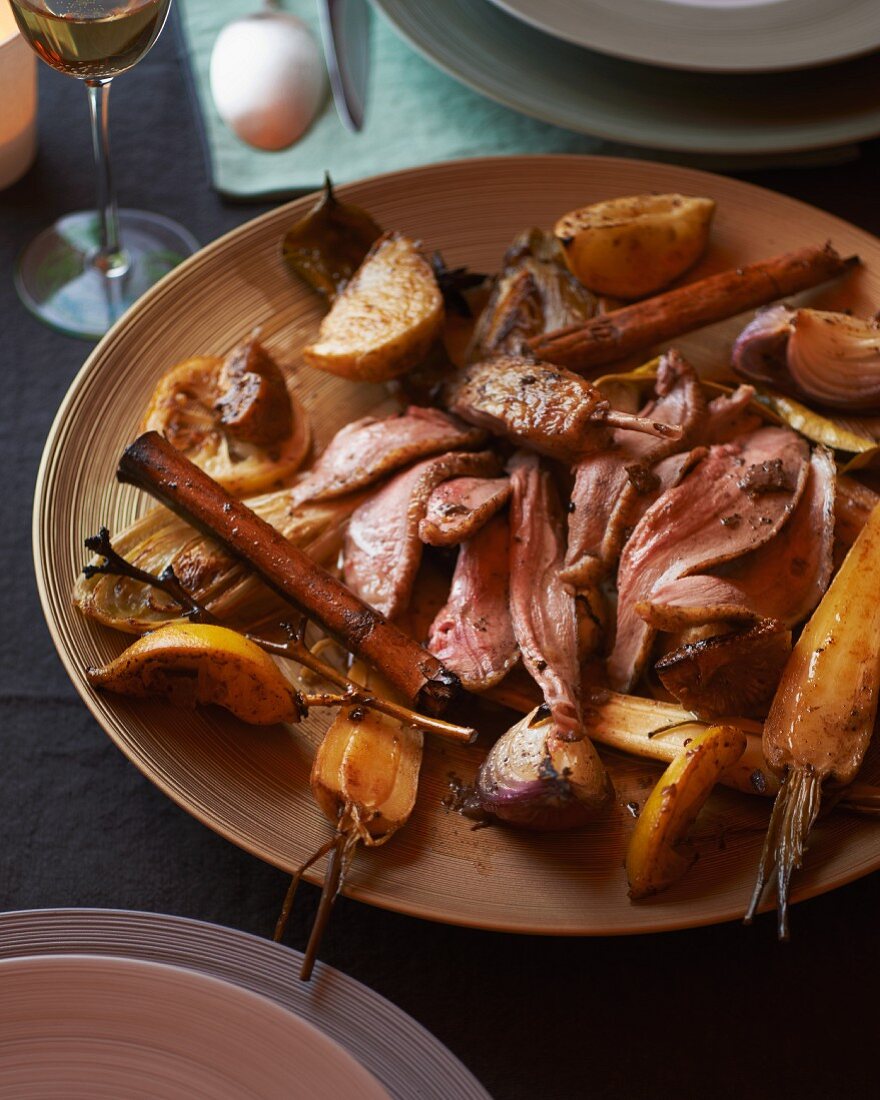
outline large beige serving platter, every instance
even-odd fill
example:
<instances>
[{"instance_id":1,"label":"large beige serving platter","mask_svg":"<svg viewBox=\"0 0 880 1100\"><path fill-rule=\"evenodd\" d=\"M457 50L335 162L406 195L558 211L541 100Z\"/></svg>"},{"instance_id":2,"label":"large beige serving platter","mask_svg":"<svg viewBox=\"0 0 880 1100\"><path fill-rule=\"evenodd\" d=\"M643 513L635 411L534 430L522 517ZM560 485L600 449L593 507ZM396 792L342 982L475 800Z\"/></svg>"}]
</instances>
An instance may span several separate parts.
<instances>
[{"instance_id":1,"label":"large beige serving platter","mask_svg":"<svg viewBox=\"0 0 880 1100\"><path fill-rule=\"evenodd\" d=\"M161 789L204 823L250 852L289 871L327 839L330 829L311 799L307 778L319 726L249 729L215 710L192 713L92 693L83 676L84 667L120 653L127 639L80 617L70 604L70 588L85 559L82 540L103 524L117 531L150 506L144 496L113 479L118 455L135 432L141 411L159 375L176 361L193 354L223 353L258 324L269 347L292 370L321 446L340 425L388 399L387 391L322 375L300 365L299 354L321 317L321 303L289 274L280 257L283 231L312 203L305 198L248 223L196 254L146 295L98 346L73 383L48 439L36 490L34 536L37 579L48 624L68 673L93 715L122 751ZM558 835L532 835L503 828L472 829L467 821L441 805L451 773L469 781L485 748L458 749L434 742L428 747L417 809L410 822L385 848L358 854L345 891L363 901L418 916L485 928L554 934L603 934L657 931L734 919L743 913L770 807L760 799L724 792L714 797L698 824L700 859L684 882L650 903L630 904L621 863L632 819L624 803L642 800L659 773L656 767L609 757L621 801L609 820L588 830ZM843 252L859 252L865 268L818 299L869 313L880 303L880 241L833 217L784 197L727 179L668 166L611 159L541 157L462 161L377 178L344 189L344 196L368 207L380 224L418 236L452 263L493 271L510 239L526 225L549 225L568 208L616 195L656 190L712 195L719 205L707 270L743 263L783 250L830 239ZM873 821L837 812L819 826L794 896L804 898L843 884L880 866L880 833ZM679 342L704 369L725 359L736 321Z\"/></svg>"}]
</instances>

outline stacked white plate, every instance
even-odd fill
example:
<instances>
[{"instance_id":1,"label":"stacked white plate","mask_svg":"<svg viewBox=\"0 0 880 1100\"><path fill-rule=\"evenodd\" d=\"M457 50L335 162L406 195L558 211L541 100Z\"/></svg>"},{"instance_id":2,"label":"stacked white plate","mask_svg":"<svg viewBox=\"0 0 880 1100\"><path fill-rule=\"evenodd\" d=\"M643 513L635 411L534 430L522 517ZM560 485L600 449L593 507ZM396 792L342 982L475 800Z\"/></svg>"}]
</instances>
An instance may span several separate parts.
<instances>
[{"instance_id":1,"label":"stacked white plate","mask_svg":"<svg viewBox=\"0 0 880 1100\"><path fill-rule=\"evenodd\" d=\"M447 1049L414 1021L377 994L320 962L310 983L298 981L301 955L284 947L218 926L157 914L71 909L0 914L0 1099L7 1100L329 1100L357 1097L361 1100L489 1100L487 1093Z\"/></svg>"},{"instance_id":2,"label":"stacked white plate","mask_svg":"<svg viewBox=\"0 0 880 1100\"><path fill-rule=\"evenodd\" d=\"M373 0L406 40L441 68L497 101L556 125L633 145L715 155L776 155L832 147L880 135L880 58L871 52L880 50L880 0Z\"/></svg>"}]
</instances>

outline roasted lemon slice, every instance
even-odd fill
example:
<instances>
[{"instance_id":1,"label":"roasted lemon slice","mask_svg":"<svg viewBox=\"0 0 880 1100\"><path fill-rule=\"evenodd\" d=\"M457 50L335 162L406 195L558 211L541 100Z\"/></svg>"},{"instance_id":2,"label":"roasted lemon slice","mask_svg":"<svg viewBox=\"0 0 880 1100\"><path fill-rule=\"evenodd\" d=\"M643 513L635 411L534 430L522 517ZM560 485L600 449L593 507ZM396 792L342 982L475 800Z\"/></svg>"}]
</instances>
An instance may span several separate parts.
<instances>
[{"instance_id":1,"label":"roasted lemon slice","mask_svg":"<svg viewBox=\"0 0 880 1100\"><path fill-rule=\"evenodd\" d=\"M439 334L444 316L442 295L432 268L420 253L415 242L399 234L389 233L380 238L322 321L317 340L303 350L305 361L316 368L354 380L380 382L399 376L422 360Z\"/></svg>"},{"instance_id":2,"label":"roasted lemon slice","mask_svg":"<svg viewBox=\"0 0 880 1100\"><path fill-rule=\"evenodd\" d=\"M225 627L190 623L171 623L140 638L106 667L86 669L91 686L121 694L140 697L161 695L178 707L193 707L197 704L217 704L227 709L243 721L259 725L298 721L300 714L293 689L271 657L244 636Z\"/></svg>"},{"instance_id":3,"label":"roasted lemon slice","mask_svg":"<svg viewBox=\"0 0 880 1100\"><path fill-rule=\"evenodd\" d=\"M624 197L602 202L570 212L556 222L555 233L563 248L569 268L582 284L594 292L624 299L640 298L657 291L682 274L697 261L706 248L715 207L714 200L675 194Z\"/></svg>"},{"instance_id":4,"label":"roasted lemon slice","mask_svg":"<svg viewBox=\"0 0 880 1100\"><path fill-rule=\"evenodd\" d=\"M224 358L203 356L189 359L168 370L155 389L139 431L156 430L234 495L251 495L285 481L301 465L310 445L310 430L306 415L273 359L256 338L248 339Z\"/></svg>"}]
</instances>

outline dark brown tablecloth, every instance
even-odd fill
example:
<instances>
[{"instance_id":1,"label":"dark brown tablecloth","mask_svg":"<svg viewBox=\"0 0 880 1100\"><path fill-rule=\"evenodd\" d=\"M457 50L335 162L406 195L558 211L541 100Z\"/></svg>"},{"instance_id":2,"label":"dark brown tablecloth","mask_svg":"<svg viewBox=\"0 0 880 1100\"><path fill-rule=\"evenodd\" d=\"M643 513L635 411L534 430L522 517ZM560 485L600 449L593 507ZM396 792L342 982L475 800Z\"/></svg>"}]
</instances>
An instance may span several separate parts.
<instances>
[{"instance_id":1,"label":"dark brown tablecloth","mask_svg":"<svg viewBox=\"0 0 880 1100\"><path fill-rule=\"evenodd\" d=\"M778 946L769 917L750 930L735 924L651 937L553 940L444 927L340 900L323 947L323 958L386 995L447 1043L500 1100L587 1097L852 1097L877 1095L875 980L880 979L880 878L875 875L794 909L792 943ZM3 628L0 632L0 907L11 909L77 905L162 911L270 934L287 879L207 830L160 793L112 746L70 687L45 628L34 587L30 537L31 499L40 453L57 406L88 351L87 344L55 334L28 316L16 299L9 273L19 248L55 216L91 205L93 178L83 89L41 66L41 128L39 161L19 186L0 194L0 324L2 371L0 564ZM114 87L111 110L115 161L122 205L158 210L184 223L205 243L261 210L222 203L209 189L196 122L182 75L175 29L170 27L148 59ZM858 163L847 167L753 174L749 179L827 208L875 232L880 230L880 143L871 143ZM317 892L306 886L290 932L290 943L302 948Z\"/></svg>"}]
</instances>

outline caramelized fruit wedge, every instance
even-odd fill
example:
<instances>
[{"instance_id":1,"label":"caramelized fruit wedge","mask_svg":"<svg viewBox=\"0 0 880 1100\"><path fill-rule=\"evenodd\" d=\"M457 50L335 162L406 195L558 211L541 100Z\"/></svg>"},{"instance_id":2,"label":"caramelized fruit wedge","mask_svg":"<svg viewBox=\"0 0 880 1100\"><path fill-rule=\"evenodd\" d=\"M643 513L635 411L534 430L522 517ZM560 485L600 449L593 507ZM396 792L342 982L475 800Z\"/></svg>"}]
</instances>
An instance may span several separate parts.
<instances>
[{"instance_id":1,"label":"caramelized fruit wedge","mask_svg":"<svg viewBox=\"0 0 880 1100\"><path fill-rule=\"evenodd\" d=\"M732 726L716 725L697 735L664 772L645 803L630 839L626 857L626 867L630 898L640 900L666 889L689 869L695 857L688 849L687 836L699 812L722 773L739 759L746 749L747 739L742 731Z\"/></svg>"},{"instance_id":2,"label":"caramelized fruit wedge","mask_svg":"<svg viewBox=\"0 0 880 1100\"><path fill-rule=\"evenodd\" d=\"M415 242L399 234L389 233L382 236L322 320L317 340L304 349L304 360L313 367L354 380L382 382L401 375L423 359L440 333L444 315L443 298L431 265L421 255Z\"/></svg>"},{"instance_id":3,"label":"caramelized fruit wedge","mask_svg":"<svg viewBox=\"0 0 880 1100\"><path fill-rule=\"evenodd\" d=\"M284 237L282 248L284 259L290 268L311 287L331 301L337 296L363 261L373 243L381 234L382 230L365 210L352 204L340 202L336 197L328 174L321 198L301 220L294 224Z\"/></svg>"},{"instance_id":4,"label":"caramelized fruit wedge","mask_svg":"<svg viewBox=\"0 0 880 1100\"><path fill-rule=\"evenodd\" d=\"M244 636L225 627L176 621L141 637L106 667L87 669L87 678L93 687L134 697L165 696L174 706L191 708L198 704L218 704L245 722L261 725L298 721L301 715L293 689L271 657Z\"/></svg>"},{"instance_id":5,"label":"caramelized fruit wedge","mask_svg":"<svg viewBox=\"0 0 880 1100\"><path fill-rule=\"evenodd\" d=\"M226 357L204 356L190 358L170 369L160 380L152 396L139 431L156 431L230 492L238 496L254 494L283 483L299 468L310 446L311 434L307 417L276 363L254 336L233 349Z\"/></svg>"},{"instance_id":6,"label":"caramelized fruit wedge","mask_svg":"<svg viewBox=\"0 0 880 1100\"><path fill-rule=\"evenodd\" d=\"M569 268L582 284L594 292L624 299L640 298L658 291L691 267L706 249L715 208L714 200L675 194L622 197L594 204L568 213L556 223L555 234L563 248Z\"/></svg>"}]
</instances>

